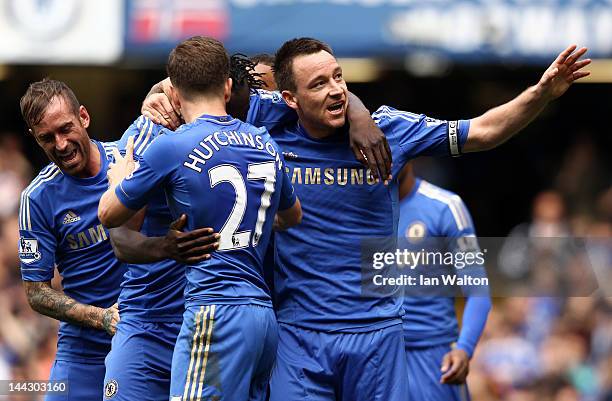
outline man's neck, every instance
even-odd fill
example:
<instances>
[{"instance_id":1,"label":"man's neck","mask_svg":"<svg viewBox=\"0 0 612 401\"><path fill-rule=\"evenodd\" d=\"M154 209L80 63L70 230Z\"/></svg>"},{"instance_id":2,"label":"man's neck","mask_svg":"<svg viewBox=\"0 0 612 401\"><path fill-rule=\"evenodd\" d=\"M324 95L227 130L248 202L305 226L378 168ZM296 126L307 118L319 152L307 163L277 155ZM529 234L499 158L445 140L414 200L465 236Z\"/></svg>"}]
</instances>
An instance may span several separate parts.
<instances>
[{"instance_id":1,"label":"man's neck","mask_svg":"<svg viewBox=\"0 0 612 401\"><path fill-rule=\"evenodd\" d=\"M97 145L93 142L90 142L90 146L88 159L87 164L85 168L81 173L76 175L77 178L87 178L94 177L100 172L101 166L101 159L100 152Z\"/></svg>"},{"instance_id":2,"label":"man's neck","mask_svg":"<svg viewBox=\"0 0 612 401\"><path fill-rule=\"evenodd\" d=\"M303 127L310 137L317 139L323 139L333 135L337 132L337 129L330 127L323 126L319 124L312 124L305 120L300 119L300 123Z\"/></svg>"},{"instance_id":3,"label":"man's neck","mask_svg":"<svg viewBox=\"0 0 612 401\"><path fill-rule=\"evenodd\" d=\"M411 193L416 183L416 178L412 172L412 171L404 177L401 181L399 189L399 199L401 200Z\"/></svg>"},{"instance_id":4,"label":"man's neck","mask_svg":"<svg viewBox=\"0 0 612 401\"><path fill-rule=\"evenodd\" d=\"M181 113L186 123L190 123L194 121L199 117L203 115L220 116L227 115L226 104L223 98L199 98L198 100L192 101L181 100Z\"/></svg>"}]
</instances>

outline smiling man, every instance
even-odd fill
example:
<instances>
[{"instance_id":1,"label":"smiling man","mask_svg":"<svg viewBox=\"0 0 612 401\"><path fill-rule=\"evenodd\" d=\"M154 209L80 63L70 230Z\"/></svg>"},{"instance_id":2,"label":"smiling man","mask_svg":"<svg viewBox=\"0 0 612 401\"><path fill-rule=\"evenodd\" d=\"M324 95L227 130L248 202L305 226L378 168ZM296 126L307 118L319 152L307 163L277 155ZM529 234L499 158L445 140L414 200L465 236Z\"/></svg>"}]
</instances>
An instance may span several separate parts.
<instances>
[{"instance_id":1,"label":"smiling man","mask_svg":"<svg viewBox=\"0 0 612 401\"><path fill-rule=\"evenodd\" d=\"M97 219L98 200L107 187L106 173L110 156L110 145L91 140L87 132L90 117L85 107L80 104L71 89L61 81L44 80L31 84L21 100L21 111L30 131L51 162L40 173L24 191L21 197L19 227L21 236L19 246L22 278L29 303L34 310L61 321L59 332L56 358L49 380L59 380L68 383L68 394L47 395L46 400L72 400L99 399L102 391L104 375L104 359L110 348L112 334L119 319L116 302L125 268L114 256L107 232ZM56 265L62 279L63 293L50 287Z\"/></svg>"},{"instance_id":2,"label":"smiling man","mask_svg":"<svg viewBox=\"0 0 612 401\"><path fill-rule=\"evenodd\" d=\"M315 39L301 38L288 41L277 51L274 69L277 84L286 103L298 113L299 121L276 135L275 139L284 152L296 192L302 203L304 217L301 224L293 229L276 235L277 266L275 283L279 326L279 342L277 360L271 381L271 401L318 400L389 401L406 399L408 374L402 331L401 298L397 296L370 296L362 291L362 241L370 237L397 238L398 173L409 160L420 155L446 156L489 149L504 142L526 125L553 99L563 94L575 80L589 74L580 70L591 60L578 60L587 50L570 47L560 54L538 82L511 101L471 120L445 121L382 106L371 116L387 137L393 158L392 181L389 186L378 185L367 177L362 166L356 162L347 145L349 140L345 123L348 93L341 69L328 45ZM391 288L399 296L399 290Z\"/></svg>"},{"instance_id":3,"label":"smiling man","mask_svg":"<svg viewBox=\"0 0 612 401\"><path fill-rule=\"evenodd\" d=\"M31 134L51 161L22 193L19 218L21 271L27 298L32 308L40 313L61 321L55 362L49 380L66 382L68 389L67 393L47 395L46 400L59 401L101 399L105 370L105 358L111 347L111 335L114 335L119 318L116 302L126 267L115 258L108 233L97 218L98 201L108 187L107 172L115 144L92 141L87 131L91 119L85 107L81 105L71 89L63 82L46 79L31 84L21 100L21 112ZM165 236L147 238L146 244L142 241L132 241L122 247L129 255L143 254L149 259L182 258L191 251L175 253L178 243L198 232L182 233L171 228ZM52 288L50 284L56 266L62 278L63 293ZM116 382L108 388L108 395L115 395L117 388Z\"/></svg>"}]
</instances>

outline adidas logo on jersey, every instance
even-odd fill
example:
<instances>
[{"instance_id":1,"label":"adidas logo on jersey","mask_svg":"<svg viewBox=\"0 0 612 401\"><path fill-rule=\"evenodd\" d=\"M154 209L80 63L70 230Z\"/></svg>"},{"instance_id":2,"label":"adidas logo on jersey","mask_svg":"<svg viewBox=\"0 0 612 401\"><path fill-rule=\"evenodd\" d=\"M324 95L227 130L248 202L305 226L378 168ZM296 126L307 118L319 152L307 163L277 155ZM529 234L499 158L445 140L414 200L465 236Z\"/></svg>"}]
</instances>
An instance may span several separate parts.
<instances>
[{"instance_id":1,"label":"adidas logo on jersey","mask_svg":"<svg viewBox=\"0 0 612 401\"><path fill-rule=\"evenodd\" d=\"M80 216L76 215L76 213L72 211L68 211L63 220L63 225L68 224L76 222L80 220L81 219Z\"/></svg>"},{"instance_id":2,"label":"adidas logo on jersey","mask_svg":"<svg viewBox=\"0 0 612 401\"><path fill-rule=\"evenodd\" d=\"M292 152L283 152L285 159L297 159L298 157L298 155Z\"/></svg>"}]
</instances>

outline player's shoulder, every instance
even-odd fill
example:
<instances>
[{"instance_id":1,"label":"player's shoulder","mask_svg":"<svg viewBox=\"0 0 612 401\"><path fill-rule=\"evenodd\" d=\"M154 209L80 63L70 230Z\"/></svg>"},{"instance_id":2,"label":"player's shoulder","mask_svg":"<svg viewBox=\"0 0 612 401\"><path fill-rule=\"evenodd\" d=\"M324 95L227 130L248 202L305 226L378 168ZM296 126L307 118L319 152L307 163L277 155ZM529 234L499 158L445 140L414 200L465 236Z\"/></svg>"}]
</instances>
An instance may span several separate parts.
<instances>
[{"instance_id":1,"label":"player's shoulder","mask_svg":"<svg viewBox=\"0 0 612 401\"><path fill-rule=\"evenodd\" d=\"M269 136L269 133L266 127L258 127L253 124L249 122L247 122L237 119L235 119L235 121L240 128L241 130L251 132L254 134L256 134L264 136Z\"/></svg>"},{"instance_id":2,"label":"player's shoulder","mask_svg":"<svg viewBox=\"0 0 612 401\"><path fill-rule=\"evenodd\" d=\"M44 168L40 172L22 192L20 197L19 220L19 229L31 229L31 224L32 218L30 217L33 212L33 206L38 205L38 210L46 210L53 206L52 200L55 199L53 195L62 190L61 185L63 174L57 165L51 163Z\"/></svg>"},{"instance_id":3,"label":"player's shoulder","mask_svg":"<svg viewBox=\"0 0 612 401\"><path fill-rule=\"evenodd\" d=\"M25 197L32 199L38 198L45 193L45 189L49 189L51 186L60 182L63 174L60 168L55 163L50 163L44 167L23 191L21 195L22 199Z\"/></svg>"},{"instance_id":4,"label":"player's shoulder","mask_svg":"<svg viewBox=\"0 0 612 401\"><path fill-rule=\"evenodd\" d=\"M434 202L441 207L446 208L455 205L464 203L461 198L458 194L451 191L438 186L429 182L425 180L421 180L418 188L416 192L419 197L423 198L428 199L432 202Z\"/></svg>"},{"instance_id":5,"label":"player's shoulder","mask_svg":"<svg viewBox=\"0 0 612 401\"><path fill-rule=\"evenodd\" d=\"M435 207L441 212L440 216L446 215L453 219L457 227L461 230L468 228L472 225L470 216L466 206L461 197L457 194L449 190L445 189L423 180L422 179L417 190L416 195L433 207Z\"/></svg>"},{"instance_id":6,"label":"player's shoulder","mask_svg":"<svg viewBox=\"0 0 612 401\"><path fill-rule=\"evenodd\" d=\"M399 125L403 127L409 126L411 125L417 127L433 127L447 123L447 121L429 117L424 114L410 112L396 109L396 108L386 105L381 105L372 115L373 120L382 128L388 125Z\"/></svg>"},{"instance_id":7,"label":"player's shoulder","mask_svg":"<svg viewBox=\"0 0 612 401\"><path fill-rule=\"evenodd\" d=\"M128 127L116 144L119 150L124 150L130 137L134 137L134 154L141 155L144 151L158 136L162 135L165 131L164 127L155 123L147 117L141 115Z\"/></svg>"},{"instance_id":8,"label":"player's shoulder","mask_svg":"<svg viewBox=\"0 0 612 401\"><path fill-rule=\"evenodd\" d=\"M104 157L109 161L113 161L114 159L113 153L113 149L119 149L118 145L118 141L114 141L110 142L99 142L104 152Z\"/></svg>"},{"instance_id":9,"label":"player's shoulder","mask_svg":"<svg viewBox=\"0 0 612 401\"><path fill-rule=\"evenodd\" d=\"M376 123L380 122L401 121L411 123L417 123L426 117L422 114L414 113L397 109L393 107L386 105L381 105L373 114L372 112L372 117Z\"/></svg>"},{"instance_id":10,"label":"player's shoulder","mask_svg":"<svg viewBox=\"0 0 612 401\"><path fill-rule=\"evenodd\" d=\"M382 105L372 114L372 119L391 141L392 138L403 137L408 132L413 132L421 129L423 120L428 118L424 115L396 109L390 106Z\"/></svg>"},{"instance_id":11,"label":"player's shoulder","mask_svg":"<svg viewBox=\"0 0 612 401\"><path fill-rule=\"evenodd\" d=\"M282 96L280 92L276 91L270 91L263 89L257 89L252 91L250 96L251 100L260 100L265 102L274 103L279 103L283 102Z\"/></svg>"}]
</instances>

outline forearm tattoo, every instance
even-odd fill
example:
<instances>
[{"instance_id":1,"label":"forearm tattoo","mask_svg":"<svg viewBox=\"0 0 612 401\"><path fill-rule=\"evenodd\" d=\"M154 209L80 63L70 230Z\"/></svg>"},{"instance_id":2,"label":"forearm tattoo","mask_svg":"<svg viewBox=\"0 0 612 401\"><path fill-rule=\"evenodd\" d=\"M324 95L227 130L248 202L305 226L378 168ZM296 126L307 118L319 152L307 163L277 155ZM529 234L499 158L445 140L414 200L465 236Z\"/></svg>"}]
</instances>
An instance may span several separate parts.
<instances>
[{"instance_id":1,"label":"forearm tattoo","mask_svg":"<svg viewBox=\"0 0 612 401\"><path fill-rule=\"evenodd\" d=\"M110 309L106 309L103 314L102 323L103 329L109 333L113 332L112 331L113 318L114 312Z\"/></svg>"},{"instance_id":2,"label":"forearm tattoo","mask_svg":"<svg viewBox=\"0 0 612 401\"><path fill-rule=\"evenodd\" d=\"M33 309L42 314L58 320L99 329L103 328L101 317L100 309L79 303L73 299L51 288L49 282L25 282L25 288L28 301Z\"/></svg>"}]
</instances>

